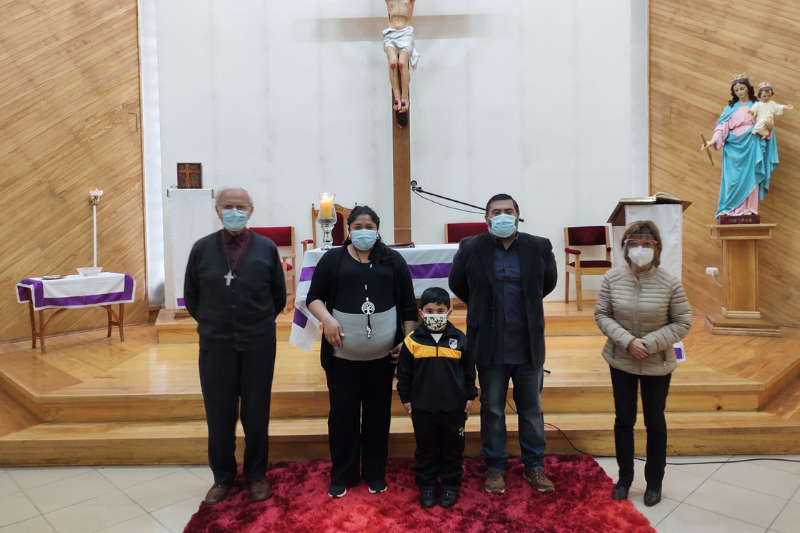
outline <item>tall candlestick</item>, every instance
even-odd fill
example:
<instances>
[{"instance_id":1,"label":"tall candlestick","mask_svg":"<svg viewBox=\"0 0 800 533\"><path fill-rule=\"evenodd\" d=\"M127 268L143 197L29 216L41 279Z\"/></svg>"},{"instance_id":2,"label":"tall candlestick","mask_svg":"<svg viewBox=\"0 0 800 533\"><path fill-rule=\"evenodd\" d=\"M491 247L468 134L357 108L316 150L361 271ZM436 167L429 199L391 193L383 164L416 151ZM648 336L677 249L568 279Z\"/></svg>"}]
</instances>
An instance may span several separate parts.
<instances>
[{"instance_id":1,"label":"tall candlestick","mask_svg":"<svg viewBox=\"0 0 800 533\"><path fill-rule=\"evenodd\" d=\"M96 205L93 205L93 231L94 253L94 262L93 266L97 268L97 235L96 212Z\"/></svg>"},{"instance_id":2,"label":"tall candlestick","mask_svg":"<svg viewBox=\"0 0 800 533\"><path fill-rule=\"evenodd\" d=\"M97 267L97 235L96 212L96 208L99 203L100 198L103 194L103 190L95 189L90 192L90 197L89 201L92 206L93 210L93 237L94 259L94 267Z\"/></svg>"}]
</instances>

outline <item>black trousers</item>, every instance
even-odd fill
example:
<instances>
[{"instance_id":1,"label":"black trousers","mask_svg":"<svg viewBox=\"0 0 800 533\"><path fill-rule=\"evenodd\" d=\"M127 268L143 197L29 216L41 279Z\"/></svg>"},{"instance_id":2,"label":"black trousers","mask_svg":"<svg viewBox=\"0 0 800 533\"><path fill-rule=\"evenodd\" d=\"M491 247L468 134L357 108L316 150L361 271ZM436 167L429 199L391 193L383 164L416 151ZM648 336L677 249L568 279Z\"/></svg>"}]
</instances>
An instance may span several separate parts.
<instances>
[{"instance_id":1,"label":"black trousers","mask_svg":"<svg viewBox=\"0 0 800 533\"><path fill-rule=\"evenodd\" d=\"M672 374L661 376L643 376L631 374L611 367L611 374L616 414L614 429L615 435L616 456L619 469L619 485L630 487L634 477L634 434L633 430L637 414L637 389L640 382L644 419L647 434L645 477L648 488L661 490L666 464L667 428L664 412Z\"/></svg>"},{"instance_id":2,"label":"black trousers","mask_svg":"<svg viewBox=\"0 0 800 533\"><path fill-rule=\"evenodd\" d=\"M333 357L326 373L330 404L328 423L330 452L332 461L331 472L331 485L356 486L361 478L369 483L384 480L388 455L388 443L391 418L392 384L395 367L388 356L374 361L351 361ZM359 457L361 465L361 475L359 475Z\"/></svg>"},{"instance_id":3,"label":"black trousers","mask_svg":"<svg viewBox=\"0 0 800 533\"><path fill-rule=\"evenodd\" d=\"M433 489L439 485L439 476L441 476L441 485L443 490L458 491L461 486L463 471L463 454L465 446L464 434L466 417L464 410L449 412L428 412L414 409L412 404L412 419L416 443L416 482L420 490Z\"/></svg>"},{"instance_id":4,"label":"black trousers","mask_svg":"<svg viewBox=\"0 0 800 533\"><path fill-rule=\"evenodd\" d=\"M199 363L200 379L208 427L208 449L209 463L216 483L233 484L237 473L237 462L235 456L236 439L235 434L237 419L240 414L245 436L245 447L243 473L248 483L265 479L269 450L269 434L270 402L275 360L276 346L274 341L263 349L248 351L234 351L200 350Z\"/></svg>"}]
</instances>

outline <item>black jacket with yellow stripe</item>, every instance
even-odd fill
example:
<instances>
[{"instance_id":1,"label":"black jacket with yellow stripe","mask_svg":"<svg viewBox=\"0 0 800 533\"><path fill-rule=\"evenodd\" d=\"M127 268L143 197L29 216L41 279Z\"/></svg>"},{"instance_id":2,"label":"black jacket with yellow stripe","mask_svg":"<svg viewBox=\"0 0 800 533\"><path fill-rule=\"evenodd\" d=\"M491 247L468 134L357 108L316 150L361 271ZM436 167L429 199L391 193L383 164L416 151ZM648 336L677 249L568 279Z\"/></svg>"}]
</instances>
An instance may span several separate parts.
<instances>
[{"instance_id":1,"label":"black jacket with yellow stripe","mask_svg":"<svg viewBox=\"0 0 800 533\"><path fill-rule=\"evenodd\" d=\"M404 340L399 357L397 375L398 379L397 388L402 403L412 402L412 409L429 412L448 412L464 410L467 400L472 400L478 395L475 384L476 372L474 360L467 350L467 337L448 321L447 325L437 344L425 324L421 324Z\"/></svg>"}]
</instances>

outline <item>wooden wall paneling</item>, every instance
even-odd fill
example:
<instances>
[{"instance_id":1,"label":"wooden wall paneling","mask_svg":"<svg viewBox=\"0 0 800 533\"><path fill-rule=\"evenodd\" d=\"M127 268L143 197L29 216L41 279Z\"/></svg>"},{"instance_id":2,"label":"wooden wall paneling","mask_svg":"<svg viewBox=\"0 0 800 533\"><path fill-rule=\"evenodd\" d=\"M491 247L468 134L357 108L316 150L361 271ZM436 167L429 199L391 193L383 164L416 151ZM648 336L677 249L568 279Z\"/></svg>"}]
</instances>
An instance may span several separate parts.
<instances>
[{"instance_id":1,"label":"wooden wall paneling","mask_svg":"<svg viewBox=\"0 0 800 533\"><path fill-rule=\"evenodd\" d=\"M719 192L721 152L712 152L717 166L712 167L700 150L700 131L709 139L719 115L730 98L730 74L747 71L754 86L765 80L774 85L776 102L800 104L800 3L785 1L776 2L741 0L649 0L650 43L649 62L650 165L651 192L666 191L693 202L684 219L684 284L693 307L702 314L719 311L722 301L722 290L704 273L707 266L722 266L721 246L710 238L707 224L713 224ZM775 119L780 165L772 175L769 193L759 207L762 222L778 223L773 240L759 242L759 273L760 307L767 314L784 325L800 325L800 208L800 116L800 107Z\"/></svg>"},{"instance_id":2,"label":"wooden wall paneling","mask_svg":"<svg viewBox=\"0 0 800 533\"><path fill-rule=\"evenodd\" d=\"M137 302L126 306L126 323L146 322L148 307L146 285L142 145L138 121L141 117L137 5L135 0L110 1L47 0L37 1L11 0L0 5L3 30L0 34L0 154L0 184L5 194L4 240L0 260L0 312L5 319L0 324L0 342L29 337L28 310L16 303L14 285L25 276L75 273L76 267L92 265L92 212L88 202L89 190L97 187L105 191L98 209L98 262L105 270L130 273L137 281ZM70 311L55 319L49 331L56 333L105 327L106 313L100 309Z\"/></svg>"}]
</instances>

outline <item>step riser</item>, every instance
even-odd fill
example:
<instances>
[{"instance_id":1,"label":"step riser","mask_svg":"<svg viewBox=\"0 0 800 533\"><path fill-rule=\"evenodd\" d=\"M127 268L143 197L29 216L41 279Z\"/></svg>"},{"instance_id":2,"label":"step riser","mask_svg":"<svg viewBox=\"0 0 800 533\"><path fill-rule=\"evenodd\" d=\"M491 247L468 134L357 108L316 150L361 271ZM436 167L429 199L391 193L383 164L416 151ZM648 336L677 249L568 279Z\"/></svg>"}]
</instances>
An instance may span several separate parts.
<instances>
[{"instance_id":1,"label":"step riser","mask_svg":"<svg viewBox=\"0 0 800 533\"><path fill-rule=\"evenodd\" d=\"M111 439L95 439L68 441L0 442L0 466L93 465L207 464L206 437L149 440L145 439L115 440ZM800 452L800 429L777 428L767 431L763 428L723 428L711 431L706 428L669 431L668 455L788 454ZM313 459L330 459L326 435L319 436L271 438L270 461ZM568 435L573 444L581 450L596 455L614 456L614 442L613 427L606 430L589 430L569 431ZM415 447L413 434L395 435L390 436L390 457L413 457ZM576 453L574 448L555 430L548 428L546 434L548 454ZM466 456L478 456L480 451L480 438L476 431L467 431ZM638 428L635 432L637 455L645 455L646 432L644 428ZM518 434L509 430L507 452L511 455L519 455ZM237 440L237 458L241 463L245 440L240 436Z\"/></svg>"},{"instance_id":2,"label":"step riser","mask_svg":"<svg viewBox=\"0 0 800 533\"><path fill-rule=\"evenodd\" d=\"M191 420L205 420L205 412L202 398L165 400L161 399L112 403L106 401L79 401L67 403L48 403L40 405L44 422L113 422ZM691 392L683 393L674 391L668 397L667 412L754 411L758 408L758 392L717 394ZM563 391L549 391L545 388L542 394L542 403L545 414L590 413L614 413L613 394L610 389L606 391L585 391L578 389ZM271 404L271 417L275 419L282 418L304 418L327 417L329 410L328 393L273 393ZM403 416L405 412L395 392L392 408L393 416ZM476 400L472 412L476 416L480 409L480 401ZM508 398L510 404L514 406L513 391L509 391ZM506 414L513 415L511 408L506 406Z\"/></svg>"}]
</instances>

